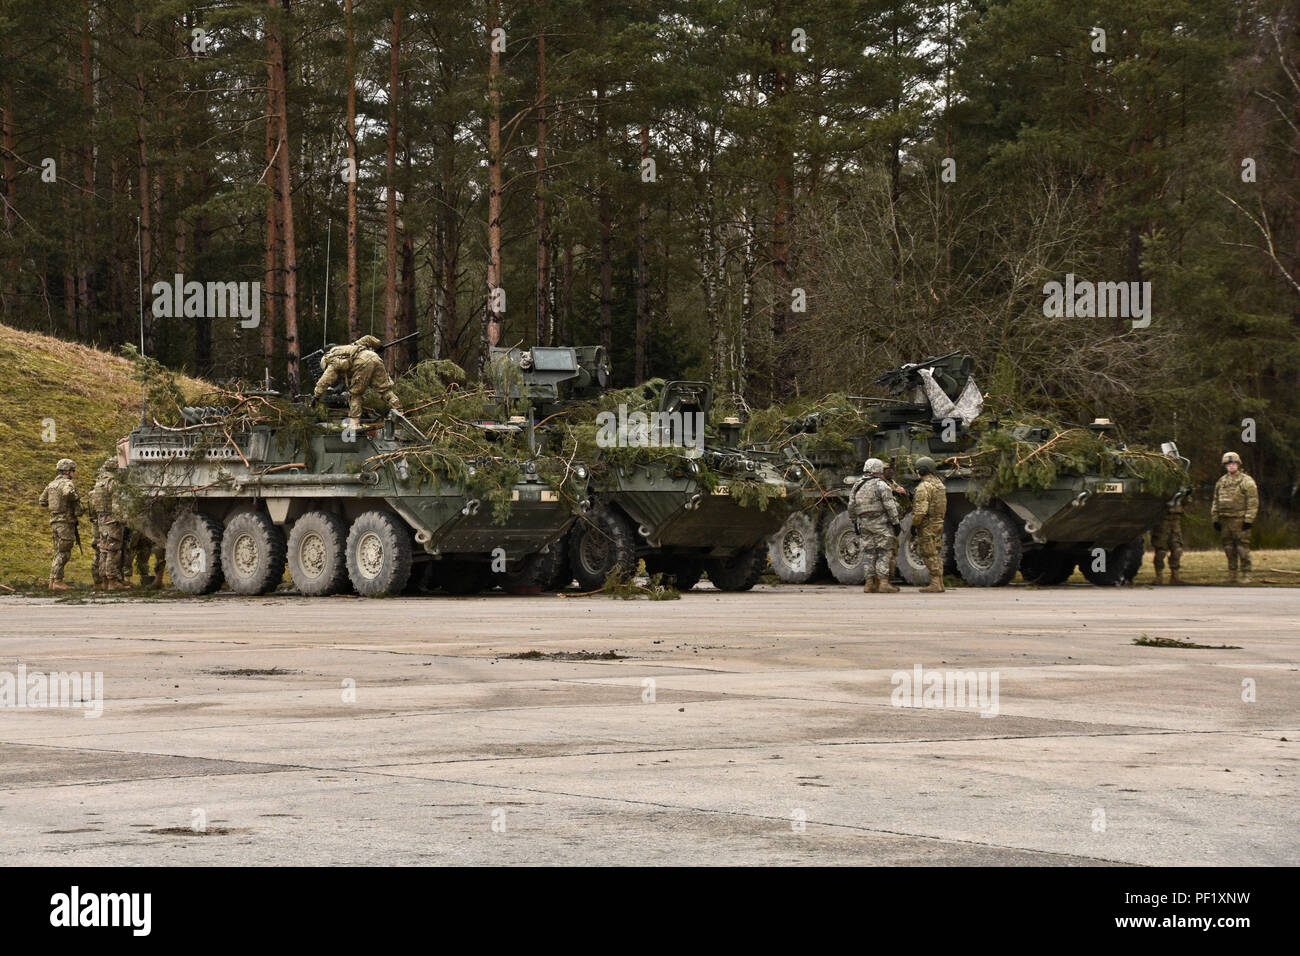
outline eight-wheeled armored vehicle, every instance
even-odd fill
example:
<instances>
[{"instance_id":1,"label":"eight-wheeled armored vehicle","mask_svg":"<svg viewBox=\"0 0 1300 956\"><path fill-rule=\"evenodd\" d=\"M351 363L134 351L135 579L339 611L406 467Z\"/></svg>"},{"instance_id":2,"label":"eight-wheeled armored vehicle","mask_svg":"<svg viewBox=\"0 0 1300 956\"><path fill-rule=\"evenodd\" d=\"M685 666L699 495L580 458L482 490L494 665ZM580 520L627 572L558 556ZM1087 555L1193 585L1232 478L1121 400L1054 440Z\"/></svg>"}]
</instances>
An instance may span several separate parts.
<instances>
[{"instance_id":1,"label":"eight-wheeled armored vehicle","mask_svg":"<svg viewBox=\"0 0 1300 956\"><path fill-rule=\"evenodd\" d=\"M978 453L981 439L1000 432L1022 463L1037 454L1052 455L1053 429L1031 425L1002 426L994 421L979 421L983 401L971 375L971 357L956 352L892 370L877 380L893 394L887 399L856 399L862 430L850 437L853 453L808 453L817 469L817 483L805 496L805 508L793 514L769 543L769 557L778 576L787 581L808 581L824 567L841 583L862 583L862 554L845 506L867 456L893 463L897 479L905 488L918 482L911 464L921 455L933 458L946 485L948 502L944 540L945 570L976 586L1004 586L1019 571L1026 581L1043 585L1063 583L1078 567L1088 581L1101 586L1129 582L1141 567L1143 534L1158 523L1167 506L1187 494L1186 482L1159 493L1139 472L1138 463L1111 436L1114 427L1104 420L1087 427L1105 448L1098 461L1084 468L1062 468L1043 485L999 483ZM897 569L909 584L925 585L930 576L915 550L909 515L902 523ZM820 422L814 417L788 423L792 442L815 433Z\"/></svg>"}]
</instances>

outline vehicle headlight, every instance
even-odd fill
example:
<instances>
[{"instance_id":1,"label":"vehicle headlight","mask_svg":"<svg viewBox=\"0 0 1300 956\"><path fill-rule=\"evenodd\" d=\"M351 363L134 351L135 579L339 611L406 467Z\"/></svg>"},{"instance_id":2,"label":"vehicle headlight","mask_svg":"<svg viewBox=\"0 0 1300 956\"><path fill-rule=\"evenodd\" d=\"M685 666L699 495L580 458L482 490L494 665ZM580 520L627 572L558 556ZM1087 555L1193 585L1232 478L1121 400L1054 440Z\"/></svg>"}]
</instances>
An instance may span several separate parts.
<instances>
[{"instance_id":1,"label":"vehicle headlight","mask_svg":"<svg viewBox=\"0 0 1300 956\"><path fill-rule=\"evenodd\" d=\"M575 472L579 479L585 479L587 476L587 471L584 466L580 465L576 467Z\"/></svg>"}]
</instances>

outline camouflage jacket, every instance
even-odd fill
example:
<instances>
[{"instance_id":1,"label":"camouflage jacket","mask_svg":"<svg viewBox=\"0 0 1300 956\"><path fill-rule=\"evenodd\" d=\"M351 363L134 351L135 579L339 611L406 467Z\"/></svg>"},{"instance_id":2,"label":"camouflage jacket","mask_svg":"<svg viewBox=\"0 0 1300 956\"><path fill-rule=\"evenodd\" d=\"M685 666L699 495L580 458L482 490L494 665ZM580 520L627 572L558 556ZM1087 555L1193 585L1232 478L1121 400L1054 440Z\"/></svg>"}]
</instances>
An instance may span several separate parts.
<instances>
[{"instance_id":1,"label":"camouflage jacket","mask_svg":"<svg viewBox=\"0 0 1300 956\"><path fill-rule=\"evenodd\" d=\"M851 518L869 520L886 518L888 524L898 524L900 511L898 504L888 484L878 476L873 476L858 483L851 493L848 510Z\"/></svg>"},{"instance_id":2,"label":"camouflage jacket","mask_svg":"<svg viewBox=\"0 0 1300 956\"><path fill-rule=\"evenodd\" d=\"M322 359L322 374L315 385L314 394L318 398L328 389L343 379L349 378L363 367L376 364L383 365L383 359L373 350L355 343L332 348Z\"/></svg>"},{"instance_id":3,"label":"camouflage jacket","mask_svg":"<svg viewBox=\"0 0 1300 956\"><path fill-rule=\"evenodd\" d=\"M942 523L946 513L946 490L944 484L936 475L931 474L923 477L915 489L913 503L913 516L914 525L924 523Z\"/></svg>"},{"instance_id":4,"label":"camouflage jacket","mask_svg":"<svg viewBox=\"0 0 1300 956\"><path fill-rule=\"evenodd\" d=\"M90 493L91 512L98 518L119 518L116 506L117 482L117 476L110 472L101 471Z\"/></svg>"},{"instance_id":5,"label":"camouflage jacket","mask_svg":"<svg viewBox=\"0 0 1300 956\"><path fill-rule=\"evenodd\" d=\"M1240 517L1246 522L1254 523L1258 510L1258 490L1254 479L1240 469L1236 474L1225 474L1219 478L1215 486L1211 512L1212 519L1223 517Z\"/></svg>"},{"instance_id":6,"label":"camouflage jacket","mask_svg":"<svg viewBox=\"0 0 1300 956\"><path fill-rule=\"evenodd\" d=\"M73 522L84 512L81 506L79 495L72 480L61 474L45 487L38 500L39 506L50 511L50 523Z\"/></svg>"}]
</instances>

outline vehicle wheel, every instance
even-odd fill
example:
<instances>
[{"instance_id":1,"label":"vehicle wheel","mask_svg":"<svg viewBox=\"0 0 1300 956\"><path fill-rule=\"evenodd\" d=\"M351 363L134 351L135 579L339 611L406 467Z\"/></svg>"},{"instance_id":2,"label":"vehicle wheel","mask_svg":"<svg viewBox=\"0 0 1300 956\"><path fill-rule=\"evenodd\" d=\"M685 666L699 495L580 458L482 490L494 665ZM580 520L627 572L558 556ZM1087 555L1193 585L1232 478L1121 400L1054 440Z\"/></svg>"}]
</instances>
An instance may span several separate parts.
<instances>
[{"instance_id":1,"label":"vehicle wheel","mask_svg":"<svg viewBox=\"0 0 1300 956\"><path fill-rule=\"evenodd\" d=\"M1145 541L1140 536L1127 546L1128 552L1124 568L1123 583L1130 583L1134 580L1141 568L1145 557Z\"/></svg>"},{"instance_id":2,"label":"vehicle wheel","mask_svg":"<svg viewBox=\"0 0 1300 956\"><path fill-rule=\"evenodd\" d=\"M559 575L559 566L563 561L561 544L555 543L545 552L539 552L528 556L520 562L515 569L495 576L502 589L507 591L525 589L554 590L547 585Z\"/></svg>"},{"instance_id":3,"label":"vehicle wheel","mask_svg":"<svg viewBox=\"0 0 1300 956\"><path fill-rule=\"evenodd\" d=\"M901 523L897 561L897 568L906 583L913 586L927 586L930 582L930 574L916 545L915 537L912 532L913 524L913 514L907 514ZM947 536L945 536L941 546L941 555L946 564L949 556Z\"/></svg>"},{"instance_id":4,"label":"vehicle wheel","mask_svg":"<svg viewBox=\"0 0 1300 956\"><path fill-rule=\"evenodd\" d=\"M780 529L769 538L767 548L769 560L776 576L785 583L800 584L809 582L824 568L825 560L821 547L816 513L795 512L788 517Z\"/></svg>"},{"instance_id":5,"label":"vehicle wheel","mask_svg":"<svg viewBox=\"0 0 1300 956\"><path fill-rule=\"evenodd\" d=\"M956 521L950 517L945 519L943 550L943 557L944 561L943 568L945 575L959 576L959 571L957 567L955 552L955 543Z\"/></svg>"},{"instance_id":6,"label":"vehicle wheel","mask_svg":"<svg viewBox=\"0 0 1300 956\"><path fill-rule=\"evenodd\" d=\"M1076 565L1074 557L1070 553L1049 549L1042 549L1024 553L1021 560L1020 572L1024 581L1041 586L1054 586L1064 583L1074 572Z\"/></svg>"},{"instance_id":7,"label":"vehicle wheel","mask_svg":"<svg viewBox=\"0 0 1300 956\"><path fill-rule=\"evenodd\" d=\"M1080 569L1087 580L1097 586L1117 586L1131 580L1141 566L1143 555L1143 545L1140 539L1117 547L1105 552L1103 565L1100 570L1094 570L1096 560L1092 549L1087 549L1079 563Z\"/></svg>"},{"instance_id":8,"label":"vehicle wheel","mask_svg":"<svg viewBox=\"0 0 1300 956\"><path fill-rule=\"evenodd\" d=\"M494 585L493 576L487 565L467 561L453 560L445 560L430 563L430 586L440 588L448 594L463 596L476 594Z\"/></svg>"},{"instance_id":9,"label":"vehicle wheel","mask_svg":"<svg viewBox=\"0 0 1300 956\"><path fill-rule=\"evenodd\" d=\"M610 572L619 564L630 574L634 572L637 562L635 540L631 526L622 515L601 507L580 520L570 533L569 548L570 565L581 589L586 592L601 589Z\"/></svg>"},{"instance_id":10,"label":"vehicle wheel","mask_svg":"<svg viewBox=\"0 0 1300 956\"><path fill-rule=\"evenodd\" d=\"M294 522L288 538L288 568L295 587L305 596L325 596L343 591L350 586L345 555L347 532L343 521L331 512L316 510L305 513Z\"/></svg>"},{"instance_id":11,"label":"vehicle wheel","mask_svg":"<svg viewBox=\"0 0 1300 956\"><path fill-rule=\"evenodd\" d=\"M283 533L267 516L258 512L241 512L232 519L223 532L221 547L221 568L226 581L234 592L246 595L264 594L275 590L282 580L286 563L286 545Z\"/></svg>"},{"instance_id":12,"label":"vehicle wheel","mask_svg":"<svg viewBox=\"0 0 1300 956\"><path fill-rule=\"evenodd\" d=\"M551 550L556 553L558 559L554 566L553 574L543 585L543 591L565 591L573 581L573 574L569 557L568 540L567 536L549 545Z\"/></svg>"},{"instance_id":13,"label":"vehicle wheel","mask_svg":"<svg viewBox=\"0 0 1300 956\"><path fill-rule=\"evenodd\" d=\"M693 589L699 582L704 572L703 563L698 559L668 555L651 555L644 558L647 574L661 574L666 583L671 583L678 591L687 591Z\"/></svg>"},{"instance_id":14,"label":"vehicle wheel","mask_svg":"<svg viewBox=\"0 0 1300 956\"><path fill-rule=\"evenodd\" d=\"M376 597L402 592L410 575L412 562L412 539L409 529L394 515L380 511L367 511L354 521L348 535L346 549L348 577L362 597Z\"/></svg>"},{"instance_id":15,"label":"vehicle wheel","mask_svg":"<svg viewBox=\"0 0 1300 956\"><path fill-rule=\"evenodd\" d=\"M862 584L865 579L861 541L855 532L850 518L847 512L838 512L827 526L823 538L823 552L827 566L835 580L842 584Z\"/></svg>"},{"instance_id":16,"label":"vehicle wheel","mask_svg":"<svg viewBox=\"0 0 1300 956\"><path fill-rule=\"evenodd\" d=\"M958 526L955 538L956 559L959 572L964 581L973 586L987 587L1006 585L1019 569L1022 552L1019 530L1008 516L999 511L982 508L965 515Z\"/></svg>"},{"instance_id":17,"label":"vehicle wheel","mask_svg":"<svg viewBox=\"0 0 1300 956\"><path fill-rule=\"evenodd\" d=\"M221 545L224 528L219 521L203 513L189 512L180 515L172 524L167 537L166 554L167 570L176 589L187 594L207 594L219 590L224 580L221 564Z\"/></svg>"},{"instance_id":18,"label":"vehicle wheel","mask_svg":"<svg viewBox=\"0 0 1300 956\"><path fill-rule=\"evenodd\" d=\"M759 580L767 564L767 551L763 546L759 546L740 551L733 555L725 558L709 558L704 563L704 568L714 586L720 590L737 592L750 590Z\"/></svg>"}]
</instances>

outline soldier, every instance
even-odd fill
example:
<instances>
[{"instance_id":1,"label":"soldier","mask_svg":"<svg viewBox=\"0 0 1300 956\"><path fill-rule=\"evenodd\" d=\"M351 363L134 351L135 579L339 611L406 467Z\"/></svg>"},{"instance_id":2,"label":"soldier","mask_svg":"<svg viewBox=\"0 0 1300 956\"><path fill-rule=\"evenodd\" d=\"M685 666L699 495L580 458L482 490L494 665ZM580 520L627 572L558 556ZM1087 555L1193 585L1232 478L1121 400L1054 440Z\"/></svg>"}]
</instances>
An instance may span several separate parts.
<instances>
[{"instance_id":1,"label":"soldier","mask_svg":"<svg viewBox=\"0 0 1300 956\"><path fill-rule=\"evenodd\" d=\"M853 488L849 503L849 514L860 537L864 555L864 593L896 593L900 590L890 582L890 559L896 545L899 528L899 506L890 488L883 478L884 464L880 459L872 458L865 462L863 472L866 477Z\"/></svg>"},{"instance_id":2,"label":"soldier","mask_svg":"<svg viewBox=\"0 0 1300 956\"><path fill-rule=\"evenodd\" d=\"M911 496L907 490L894 479L894 471L892 463L885 463L883 475L884 480L894 495L899 507L900 520L910 509L912 505ZM899 542L896 537L890 559L890 582L901 578L897 570L897 557Z\"/></svg>"},{"instance_id":3,"label":"soldier","mask_svg":"<svg viewBox=\"0 0 1300 956\"><path fill-rule=\"evenodd\" d=\"M1165 514L1160 523L1151 533L1151 539L1154 555L1155 584L1162 585L1166 552L1170 571L1170 584L1179 586L1182 582L1179 575L1183 547L1181 523L1184 512L1184 502L1181 498L1176 504L1167 506Z\"/></svg>"},{"instance_id":4,"label":"soldier","mask_svg":"<svg viewBox=\"0 0 1300 956\"><path fill-rule=\"evenodd\" d=\"M1258 514L1258 490L1254 479L1241 470L1241 458L1236 452L1226 452L1221 460L1227 471L1216 483L1211 511L1214 530L1220 531L1223 546L1227 559L1230 584L1238 582L1238 564L1241 570L1240 583L1250 583L1251 557L1249 547L1249 532Z\"/></svg>"},{"instance_id":5,"label":"soldier","mask_svg":"<svg viewBox=\"0 0 1300 956\"><path fill-rule=\"evenodd\" d=\"M53 591L72 589L64 580L64 571L74 543L78 539L77 520L84 512L74 482L76 467L72 460L66 458L58 461L56 468L58 475L45 487L38 500L39 505L49 511L53 545L53 553L49 589Z\"/></svg>"},{"instance_id":6,"label":"soldier","mask_svg":"<svg viewBox=\"0 0 1300 956\"><path fill-rule=\"evenodd\" d=\"M362 412L362 398L368 388L373 388L381 394L391 409L400 412L402 407L381 357L375 350L381 343L374 335L366 335L353 344L334 347L322 359L322 374L314 388L314 400L322 397L328 389L341 379L345 380L349 394L349 416L359 422Z\"/></svg>"},{"instance_id":7,"label":"soldier","mask_svg":"<svg viewBox=\"0 0 1300 956\"><path fill-rule=\"evenodd\" d=\"M121 567L126 526L121 517L120 507L116 499L118 465L116 459L110 457L102 465L91 492L90 501L94 524L94 576L97 588L113 590L124 589L130 586L122 582Z\"/></svg>"},{"instance_id":8,"label":"soldier","mask_svg":"<svg viewBox=\"0 0 1300 956\"><path fill-rule=\"evenodd\" d=\"M942 552L943 531L946 512L946 487L935 473L935 463L930 457L920 457L915 464L916 472L923 477L917 486L913 499L913 531L917 548L930 575L930 583L921 589L921 593L940 593L944 592Z\"/></svg>"},{"instance_id":9,"label":"soldier","mask_svg":"<svg viewBox=\"0 0 1300 956\"><path fill-rule=\"evenodd\" d=\"M141 580L139 585L143 588L161 589L163 585L163 577L166 565L165 548L165 540L160 541L139 530L132 529L130 536L130 545L125 554L123 566L125 578L130 579L132 562ZM149 563L151 555L154 559L154 572L150 574Z\"/></svg>"}]
</instances>

